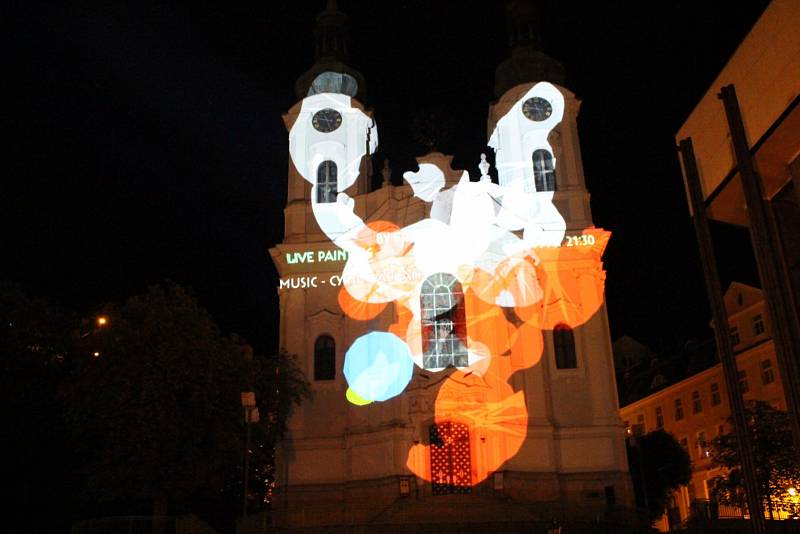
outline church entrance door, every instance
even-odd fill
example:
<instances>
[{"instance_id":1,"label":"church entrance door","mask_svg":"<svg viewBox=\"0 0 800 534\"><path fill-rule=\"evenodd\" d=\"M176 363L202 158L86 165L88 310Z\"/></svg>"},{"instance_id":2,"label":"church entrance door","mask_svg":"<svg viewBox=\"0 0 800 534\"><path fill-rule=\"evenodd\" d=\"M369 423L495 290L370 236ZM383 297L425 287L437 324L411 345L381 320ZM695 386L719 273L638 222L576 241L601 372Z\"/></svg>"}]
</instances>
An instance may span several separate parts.
<instances>
[{"instance_id":1,"label":"church entrance door","mask_svg":"<svg viewBox=\"0 0 800 534\"><path fill-rule=\"evenodd\" d=\"M429 430L430 440L432 492L434 495L471 493L471 467L469 430L467 425L451 422L445 422L431 425Z\"/></svg>"}]
</instances>

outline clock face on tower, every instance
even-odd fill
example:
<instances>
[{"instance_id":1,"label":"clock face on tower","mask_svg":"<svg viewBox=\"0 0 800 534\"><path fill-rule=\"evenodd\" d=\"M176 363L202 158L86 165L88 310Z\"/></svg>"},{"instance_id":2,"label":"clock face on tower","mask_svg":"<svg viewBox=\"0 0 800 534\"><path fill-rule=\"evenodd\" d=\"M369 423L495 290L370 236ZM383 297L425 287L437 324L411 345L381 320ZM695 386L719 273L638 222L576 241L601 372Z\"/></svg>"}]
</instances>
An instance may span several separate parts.
<instances>
[{"instance_id":1,"label":"clock face on tower","mask_svg":"<svg viewBox=\"0 0 800 534\"><path fill-rule=\"evenodd\" d=\"M327 108L318 111L313 115L312 122L313 127L318 131L325 133L334 131L342 124L342 115L337 111L331 108Z\"/></svg>"},{"instance_id":2,"label":"clock face on tower","mask_svg":"<svg viewBox=\"0 0 800 534\"><path fill-rule=\"evenodd\" d=\"M543 121L550 117L552 113L552 106L548 101L540 97L532 97L525 101L522 106L522 111L527 119L538 122Z\"/></svg>"}]
</instances>

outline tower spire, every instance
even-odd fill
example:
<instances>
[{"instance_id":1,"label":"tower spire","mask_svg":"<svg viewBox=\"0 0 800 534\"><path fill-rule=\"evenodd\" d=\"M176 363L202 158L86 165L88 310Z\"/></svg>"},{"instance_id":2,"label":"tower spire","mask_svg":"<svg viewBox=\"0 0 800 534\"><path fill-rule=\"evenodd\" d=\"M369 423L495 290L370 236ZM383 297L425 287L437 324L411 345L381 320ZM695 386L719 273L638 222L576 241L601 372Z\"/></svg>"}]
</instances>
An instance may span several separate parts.
<instances>
[{"instance_id":1,"label":"tower spire","mask_svg":"<svg viewBox=\"0 0 800 534\"><path fill-rule=\"evenodd\" d=\"M511 0L506 4L505 13L510 55L497 68L495 74L495 96L499 98L509 89L517 85L530 82L547 81L564 86L565 70L562 64L542 51L540 26L543 19L539 4L531 0Z\"/></svg>"},{"instance_id":2,"label":"tower spire","mask_svg":"<svg viewBox=\"0 0 800 534\"><path fill-rule=\"evenodd\" d=\"M349 28L347 15L338 10L337 0L328 0L325 9L317 15L315 35L316 39L316 49L315 56L317 60L324 57L329 57L341 60L345 59L347 52L347 48L349 37Z\"/></svg>"},{"instance_id":3,"label":"tower spire","mask_svg":"<svg viewBox=\"0 0 800 534\"><path fill-rule=\"evenodd\" d=\"M507 32L509 45L512 54L519 53L520 49L531 48L538 49L540 44L539 22L540 20L537 10L533 3L528 0L511 0L506 6L505 11Z\"/></svg>"},{"instance_id":4,"label":"tower spire","mask_svg":"<svg viewBox=\"0 0 800 534\"><path fill-rule=\"evenodd\" d=\"M364 77L359 71L346 64L348 56L349 32L348 16L339 9L337 0L327 0L325 7L316 17L315 40L315 62L310 69L301 75L296 82L296 94L299 100L313 94L324 93L336 93L349 95L363 102L365 95Z\"/></svg>"}]
</instances>

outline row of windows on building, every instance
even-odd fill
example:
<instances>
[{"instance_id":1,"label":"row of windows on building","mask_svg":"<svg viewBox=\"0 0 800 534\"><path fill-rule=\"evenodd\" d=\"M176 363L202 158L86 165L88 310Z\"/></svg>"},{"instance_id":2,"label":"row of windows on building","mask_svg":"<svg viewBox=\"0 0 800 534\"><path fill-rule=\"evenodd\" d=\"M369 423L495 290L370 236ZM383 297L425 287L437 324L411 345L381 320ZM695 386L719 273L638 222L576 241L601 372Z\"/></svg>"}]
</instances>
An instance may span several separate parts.
<instances>
[{"instance_id":1,"label":"row of windows on building","mask_svg":"<svg viewBox=\"0 0 800 534\"><path fill-rule=\"evenodd\" d=\"M533 152L532 159L534 178L533 189L530 184L526 184L525 191L530 192L544 192L556 190L556 181L555 168L552 154L543 148ZM335 162L327 160L319 164L317 171L317 203L332 203L336 201L338 188L338 170Z\"/></svg>"},{"instance_id":2,"label":"row of windows on building","mask_svg":"<svg viewBox=\"0 0 800 534\"><path fill-rule=\"evenodd\" d=\"M466 346L466 317L463 292L461 285L453 275L446 273L437 273L427 278L422 284L420 294L423 360L423 369L442 369L448 367L466 367L468 363L468 352ZM314 342L314 380L333 380L336 374L335 341L329 334L322 334ZM577 369L577 358L573 331L567 324L557 324L553 331L553 339L556 369Z\"/></svg>"},{"instance_id":3,"label":"row of windows on building","mask_svg":"<svg viewBox=\"0 0 800 534\"><path fill-rule=\"evenodd\" d=\"M695 455L699 461L709 458L711 454L710 441L705 430L696 431L694 447ZM683 436L678 439L679 443L690 456L692 455L692 451L690 448L688 437ZM717 427L717 436L725 435L725 425L720 423Z\"/></svg>"},{"instance_id":4,"label":"row of windows on building","mask_svg":"<svg viewBox=\"0 0 800 534\"><path fill-rule=\"evenodd\" d=\"M765 326L763 318L761 314L758 314L752 317L752 323L751 325L753 336L759 336L765 332ZM734 347L741 343L741 338L738 326L732 326L730 329L731 342Z\"/></svg>"},{"instance_id":5,"label":"row of windows on building","mask_svg":"<svg viewBox=\"0 0 800 534\"><path fill-rule=\"evenodd\" d=\"M770 358L760 361L760 375L762 384L767 385L775 382L775 374ZM691 414L697 414L703 411L703 400L699 389L691 392ZM713 408L721 404L721 396L719 384L715 382L709 385L710 403ZM673 402L673 415L675 421L682 421L685 417L683 398L676 398ZM739 369L738 374L738 381L740 390L743 394L749 392L749 382L746 369ZM664 428L664 412L662 406L655 406L655 415L656 429ZM637 425L631 430L636 434L645 434L645 415L640 413L637 417ZM626 428L630 424L626 422Z\"/></svg>"},{"instance_id":6,"label":"row of windows on building","mask_svg":"<svg viewBox=\"0 0 800 534\"><path fill-rule=\"evenodd\" d=\"M696 433L695 447L697 458L701 460L710 457L710 444L705 430L701 430ZM644 420L644 416L640 414L637 418L637 422L632 433L639 435L643 434L645 425ZM679 444L691 455L688 437L683 436L678 439ZM721 424L717 426L717 436L725 434L725 426ZM659 409L659 407L657 410L657 418ZM661 424L663 427L663 419Z\"/></svg>"}]
</instances>

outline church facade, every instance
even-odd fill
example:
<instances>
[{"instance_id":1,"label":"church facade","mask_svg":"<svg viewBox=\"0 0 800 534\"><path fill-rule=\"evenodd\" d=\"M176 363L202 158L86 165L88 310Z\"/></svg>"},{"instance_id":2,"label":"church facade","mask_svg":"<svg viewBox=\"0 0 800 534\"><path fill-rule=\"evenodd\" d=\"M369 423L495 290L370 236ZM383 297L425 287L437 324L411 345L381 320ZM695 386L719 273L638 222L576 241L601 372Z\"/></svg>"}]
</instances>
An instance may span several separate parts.
<instances>
[{"instance_id":1,"label":"church facade","mask_svg":"<svg viewBox=\"0 0 800 534\"><path fill-rule=\"evenodd\" d=\"M278 449L274 521L281 526L300 527L440 522L596 518L634 504L625 453L625 429L619 417L611 346L603 292L605 275L600 257L611 234L593 225L583 173L576 122L581 102L563 84L563 67L538 50L521 4L511 3L513 55L496 69L496 101L489 110L487 144L494 149L498 180L492 181L482 157L479 177L451 167L451 157L435 152L417 159L419 168L404 173L404 185L392 185L387 166L382 187L371 190L371 154L378 145L378 126L362 102L363 76L342 62L346 41L346 19L332 4L317 18L317 63L297 81L298 102L283 117L291 138L284 240L269 251L280 277L280 347L297 356L314 395L291 416L288 433Z\"/></svg>"}]
</instances>

